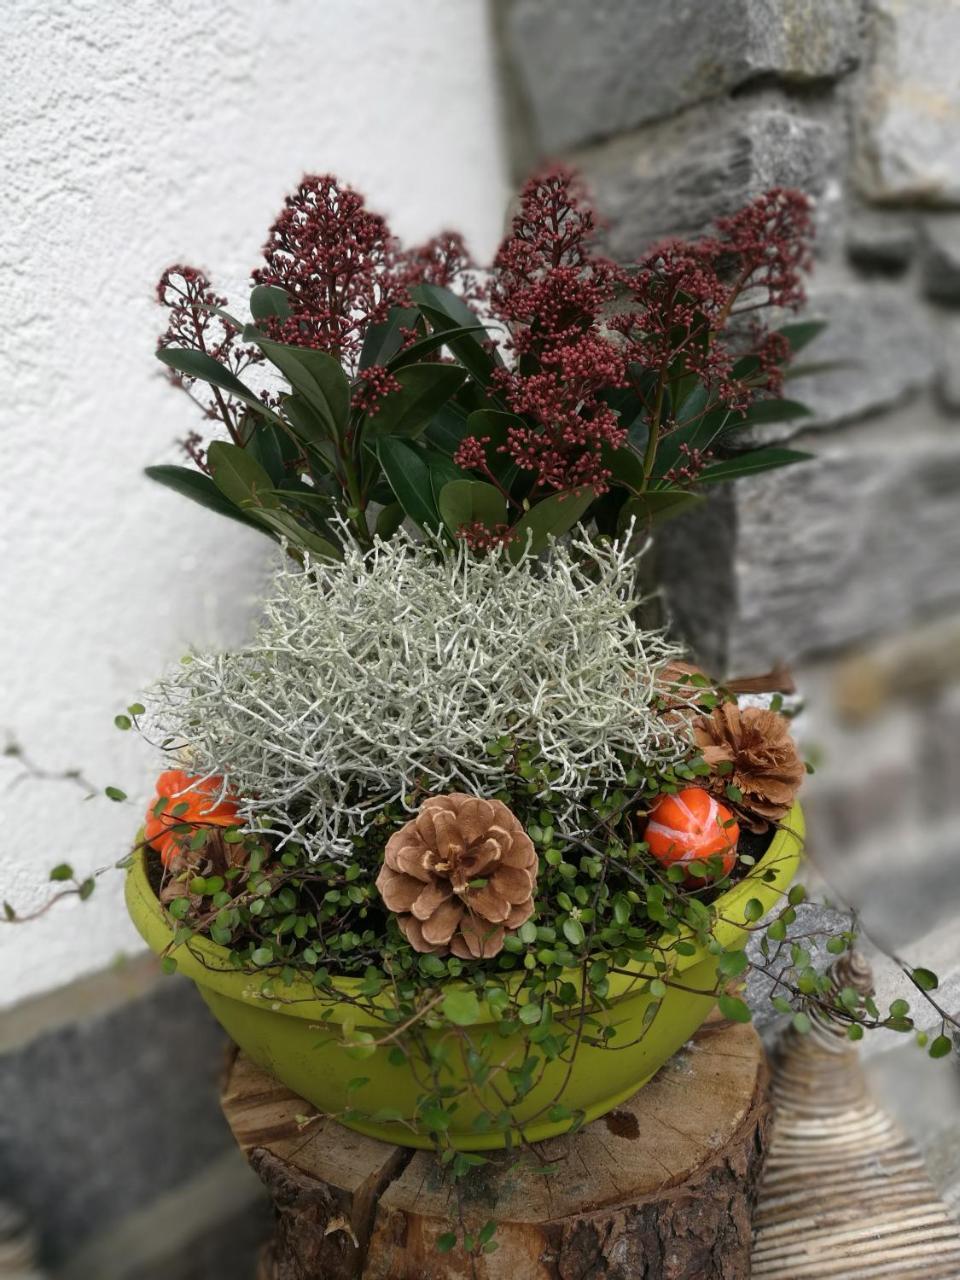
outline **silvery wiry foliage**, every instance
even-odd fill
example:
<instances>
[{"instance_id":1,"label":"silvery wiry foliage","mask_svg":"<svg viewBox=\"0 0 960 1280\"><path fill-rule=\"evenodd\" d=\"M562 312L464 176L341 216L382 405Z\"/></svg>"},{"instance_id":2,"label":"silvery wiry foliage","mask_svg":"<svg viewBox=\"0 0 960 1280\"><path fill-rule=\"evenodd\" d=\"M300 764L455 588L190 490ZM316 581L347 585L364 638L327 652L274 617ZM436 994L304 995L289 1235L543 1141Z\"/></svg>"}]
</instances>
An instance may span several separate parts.
<instances>
[{"instance_id":1,"label":"silvery wiry foliage","mask_svg":"<svg viewBox=\"0 0 960 1280\"><path fill-rule=\"evenodd\" d=\"M241 798L246 819L304 844L312 856L344 856L384 803L417 791L493 793L502 786L510 759L489 755L485 745L504 736L535 745L552 771L556 825L571 831L576 804L599 787L619 784L633 761L666 766L691 753L682 717L666 717L655 710L657 671L680 653L658 633L641 630L634 619L637 559L622 546L555 545L543 562L528 558L513 566L500 555L476 556L462 545L452 554L402 536L367 553L349 547L343 563L282 570L253 642L237 652L195 656L158 684L151 696L156 719L196 773L221 774Z\"/></svg>"}]
</instances>

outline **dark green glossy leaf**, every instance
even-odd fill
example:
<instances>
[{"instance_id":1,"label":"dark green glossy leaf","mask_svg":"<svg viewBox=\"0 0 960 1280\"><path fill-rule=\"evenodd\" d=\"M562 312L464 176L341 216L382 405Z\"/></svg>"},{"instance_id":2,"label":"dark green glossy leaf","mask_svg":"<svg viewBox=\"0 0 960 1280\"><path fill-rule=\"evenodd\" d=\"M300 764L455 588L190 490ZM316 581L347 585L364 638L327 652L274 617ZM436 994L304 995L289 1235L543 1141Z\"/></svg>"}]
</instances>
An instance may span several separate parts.
<instances>
[{"instance_id":1,"label":"dark green glossy leaf","mask_svg":"<svg viewBox=\"0 0 960 1280\"><path fill-rule=\"evenodd\" d=\"M796 401L785 399L763 399L755 401L742 417L733 414L734 420L725 428L726 430L777 423L811 415L811 410L805 405Z\"/></svg>"},{"instance_id":2,"label":"dark green glossy leaf","mask_svg":"<svg viewBox=\"0 0 960 1280\"><path fill-rule=\"evenodd\" d=\"M674 415L680 423L697 419L705 412L709 404L711 392L694 374L684 381L688 384L678 393L674 392L672 408Z\"/></svg>"},{"instance_id":3,"label":"dark green glossy leaf","mask_svg":"<svg viewBox=\"0 0 960 1280\"><path fill-rule=\"evenodd\" d=\"M375 531L378 536L385 541L390 539L400 527L405 517L405 512L400 502L392 502L382 508L377 517Z\"/></svg>"},{"instance_id":4,"label":"dark green glossy leaf","mask_svg":"<svg viewBox=\"0 0 960 1280\"><path fill-rule=\"evenodd\" d=\"M478 325L478 318L468 306L450 290L440 286L425 284L415 287L411 292L412 297L434 329L451 330L462 328L471 328ZM457 359L484 386L488 383L494 370L502 361L497 353L489 350L483 344L479 334L451 339L450 347Z\"/></svg>"},{"instance_id":5,"label":"dark green glossy leaf","mask_svg":"<svg viewBox=\"0 0 960 1280\"><path fill-rule=\"evenodd\" d=\"M270 492L279 499L284 506L289 507L293 504L299 504L304 507L324 512L329 512L334 504L331 496L312 489L304 485L284 486L274 488Z\"/></svg>"},{"instance_id":6,"label":"dark green glossy leaf","mask_svg":"<svg viewBox=\"0 0 960 1280\"><path fill-rule=\"evenodd\" d=\"M172 465L158 465L145 468L145 474L151 479L217 513L262 531L263 526L229 500L217 487L209 476L189 468Z\"/></svg>"},{"instance_id":7,"label":"dark green glossy leaf","mask_svg":"<svg viewBox=\"0 0 960 1280\"><path fill-rule=\"evenodd\" d=\"M390 393L382 399L376 413L367 419L365 430L371 437L391 436L410 439L421 433L441 407L448 402L467 376L462 368L446 364L412 364L396 370L396 376L401 385L400 391Z\"/></svg>"},{"instance_id":8,"label":"dark green glossy leaf","mask_svg":"<svg viewBox=\"0 0 960 1280\"><path fill-rule=\"evenodd\" d=\"M211 444L207 452L207 460L211 470L213 481L222 494L237 506L247 509L259 507L278 507L278 502L272 493L273 485L269 474L251 454L239 446L226 442L218 441Z\"/></svg>"},{"instance_id":9,"label":"dark green glossy leaf","mask_svg":"<svg viewBox=\"0 0 960 1280\"><path fill-rule=\"evenodd\" d=\"M557 493L537 503L513 525L514 538L508 546L508 557L516 563L527 550L535 556L545 549L551 536L558 537L571 530L583 516L595 498L594 490L588 486L580 491Z\"/></svg>"},{"instance_id":10,"label":"dark green glossy leaf","mask_svg":"<svg viewBox=\"0 0 960 1280\"><path fill-rule=\"evenodd\" d=\"M324 352L281 344L264 338L255 331L251 338L315 412L332 436L341 434L349 420L350 402L350 384L339 362Z\"/></svg>"},{"instance_id":11,"label":"dark green glossy leaf","mask_svg":"<svg viewBox=\"0 0 960 1280\"><path fill-rule=\"evenodd\" d=\"M643 417L645 410L643 402L635 390L631 387L618 387L605 389L601 394L601 399L617 412L622 428L629 430Z\"/></svg>"},{"instance_id":12,"label":"dark green glossy leaf","mask_svg":"<svg viewBox=\"0 0 960 1280\"><path fill-rule=\"evenodd\" d=\"M474 480L454 480L444 485L438 497L439 512L451 534L455 536L460 528L479 522L492 529L507 522L507 509L503 495L491 484Z\"/></svg>"},{"instance_id":13,"label":"dark green glossy leaf","mask_svg":"<svg viewBox=\"0 0 960 1280\"><path fill-rule=\"evenodd\" d=\"M297 455L298 450L286 431L274 423L254 420L245 433L244 447L266 470L274 484L278 484L288 473L288 463L292 463Z\"/></svg>"},{"instance_id":14,"label":"dark green glossy leaf","mask_svg":"<svg viewBox=\"0 0 960 1280\"><path fill-rule=\"evenodd\" d=\"M422 454L405 442L385 435L376 442L377 455L386 477L397 500L411 519L422 528L433 531L438 528L440 522L431 484L430 469Z\"/></svg>"},{"instance_id":15,"label":"dark green glossy leaf","mask_svg":"<svg viewBox=\"0 0 960 1280\"><path fill-rule=\"evenodd\" d=\"M751 451L711 465L704 469L699 478L699 484L709 484L732 479L809 460L814 456L804 452L778 447L768 447Z\"/></svg>"},{"instance_id":16,"label":"dark green glossy leaf","mask_svg":"<svg viewBox=\"0 0 960 1280\"><path fill-rule=\"evenodd\" d=\"M827 328L828 324L827 320L809 320L789 324L781 327L777 332L787 340L792 355L796 354L810 344Z\"/></svg>"},{"instance_id":17,"label":"dark green glossy leaf","mask_svg":"<svg viewBox=\"0 0 960 1280\"><path fill-rule=\"evenodd\" d=\"M257 517L280 537L285 539L292 545L307 551L315 557L327 560L342 560L341 548L305 526L287 511L271 508L258 510Z\"/></svg>"},{"instance_id":18,"label":"dark green glossy leaf","mask_svg":"<svg viewBox=\"0 0 960 1280\"><path fill-rule=\"evenodd\" d=\"M325 470L332 471L336 452L334 443L327 425L309 403L299 395L291 394L283 397L282 401L283 409L293 433L307 448L311 459L320 463Z\"/></svg>"},{"instance_id":19,"label":"dark green glossy leaf","mask_svg":"<svg viewBox=\"0 0 960 1280\"><path fill-rule=\"evenodd\" d=\"M681 446L685 445L694 450L704 451L712 447L723 431L731 422L734 415L725 407L710 408L698 418L688 421L660 438L652 474L654 479L661 478L682 459Z\"/></svg>"},{"instance_id":20,"label":"dark green glossy leaf","mask_svg":"<svg viewBox=\"0 0 960 1280\"><path fill-rule=\"evenodd\" d=\"M413 342L410 346L399 351L390 361L390 368L395 369L420 360L422 356L432 353L445 346L450 346L456 339L474 334L487 334L482 325L475 325L439 330L433 332Z\"/></svg>"},{"instance_id":21,"label":"dark green glossy leaf","mask_svg":"<svg viewBox=\"0 0 960 1280\"><path fill-rule=\"evenodd\" d=\"M453 482L468 479L468 475L455 465L449 457L432 449L422 448L421 453L430 470L431 488L434 504L439 513L439 495L446 485Z\"/></svg>"},{"instance_id":22,"label":"dark green glossy leaf","mask_svg":"<svg viewBox=\"0 0 960 1280\"><path fill-rule=\"evenodd\" d=\"M376 365L385 365L399 352L404 340L403 330L411 330L416 326L420 313L414 308L392 308L386 321L369 327L365 336L358 364L361 370Z\"/></svg>"},{"instance_id":23,"label":"dark green glossy leaf","mask_svg":"<svg viewBox=\"0 0 960 1280\"><path fill-rule=\"evenodd\" d=\"M644 478L643 462L639 453L628 444L615 449L604 444L601 449L601 459L604 466L610 470L614 484L619 485L638 493L643 488Z\"/></svg>"},{"instance_id":24,"label":"dark green glossy leaf","mask_svg":"<svg viewBox=\"0 0 960 1280\"><path fill-rule=\"evenodd\" d=\"M285 290L277 286L259 285L252 290L249 303L250 311L255 321L272 318L287 319L291 314L289 298Z\"/></svg>"},{"instance_id":25,"label":"dark green glossy leaf","mask_svg":"<svg viewBox=\"0 0 960 1280\"><path fill-rule=\"evenodd\" d=\"M702 496L687 490L675 489L650 490L631 498L623 504L619 518L619 525L621 532L626 530L631 519L642 525L660 524L679 515L704 501Z\"/></svg>"},{"instance_id":26,"label":"dark green glossy leaf","mask_svg":"<svg viewBox=\"0 0 960 1280\"><path fill-rule=\"evenodd\" d=\"M158 360L184 376L201 380L226 392L264 417L272 418L276 417L239 378L206 353L181 348L165 347L157 350L156 355Z\"/></svg>"},{"instance_id":27,"label":"dark green glossy leaf","mask_svg":"<svg viewBox=\"0 0 960 1280\"><path fill-rule=\"evenodd\" d=\"M434 414L433 421L428 422L424 434L424 440L443 453L452 456L460 446L463 436L471 434L467 427L468 412L455 401L448 401Z\"/></svg>"},{"instance_id":28,"label":"dark green glossy leaf","mask_svg":"<svg viewBox=\"0 0 960 1280\"><path fill-rule=\"evenodd\" d=\"M783 374L784 381L790 381L818 374L863 368L862 362L850 360L838 360L813 361L788 367Z\"/></svg>"},{"instance_id":29,"label":"dark green glossy leaf","mask_svg":"<svg viewBox=\"0 0 960 1280\"><path fill-rule=\"evenodd\" d=\"M427 426L423 434L423 440L450 457L456 452L464 437L471 434L468 425L468 412L452 399L441 407Z\"/></svg>"}]
</instances>

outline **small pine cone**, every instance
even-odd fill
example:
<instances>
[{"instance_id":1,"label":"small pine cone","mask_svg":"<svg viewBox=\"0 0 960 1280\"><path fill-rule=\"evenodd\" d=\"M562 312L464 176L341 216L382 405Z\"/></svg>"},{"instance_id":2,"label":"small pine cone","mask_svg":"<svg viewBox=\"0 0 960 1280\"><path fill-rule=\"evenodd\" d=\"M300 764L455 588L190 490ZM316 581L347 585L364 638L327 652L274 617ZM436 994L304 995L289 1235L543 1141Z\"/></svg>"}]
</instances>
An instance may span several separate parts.
<instances>
[{"instance_id":1,"label":"small pine cone","mask_svg":"<svg viewBox=\"0 0 960 1280\"><path fill-rule=\"evenodd\" d=\"M756 830L765 830L769 822L781 820L790 809L805 775L805 768L791 735L789 721L777 712L755 707L740 708L734 703L722 703L708 716L700 716L694 724L694 739L706 763L714 769L724 761L733 766L728 773L716 773L704 783L708 788L721 796L730 783L742 792L742 807Z\"/></svg>"},{"instance_id":2,"label":"small pine cone","mask_svg":"<svg viewBox=\"0 0 960 1280\"><path fill-rule=\"evenodd\" d=\"M531 915L539 862L532 842L517 818L502 802L457 793L427 798L416 817L391 836L386 845L384 864L375 882L387 908L396 914L401 929L415 951L454 955L464 959L490 958L501 951L506 933L517 930Z\"/></svg>"}]
</instances>

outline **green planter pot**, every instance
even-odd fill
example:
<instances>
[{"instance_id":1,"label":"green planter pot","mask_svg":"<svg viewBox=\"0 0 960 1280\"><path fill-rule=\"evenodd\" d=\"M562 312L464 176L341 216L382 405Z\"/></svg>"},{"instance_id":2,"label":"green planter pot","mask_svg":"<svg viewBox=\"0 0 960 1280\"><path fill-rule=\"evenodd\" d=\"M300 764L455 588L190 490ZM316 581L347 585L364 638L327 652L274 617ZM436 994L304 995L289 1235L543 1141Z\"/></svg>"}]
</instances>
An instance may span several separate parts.
<instances>
[{"instance_id":1,"label":"green planter pot","mask_svg":"<svg viewBox=\"0 0 960 1280\"><path fill-rule=\"evenodd\" d=\"M262 996L256 978L229 967L226 949L206 939L194 939L174 951L180 972L191 978L224 1030L253 1061L323 1112L340 1113L349 1107L369 1115L388 1107L415 1122L418 1096L424 1091L408 1065L393 1066L388 1060L389 1047L379 1047L361 1060L340 1045L345 1020L379 1038L393 1029L371 1015L358 1023L356 1010L345 1002L318 1000L314 989L302 981L284 989L283 1001ZM567 1131L569 1120L551 1121L547 1115L554 1103L585 1114L587 1121L600 1117L636 1092L696 1031L713 1008L714 998L701 994L716 983L716 959L700 946L693 955L677 958L677 966L657 1013L645 1031L642 1016L653 998L646 992L643 967L637 964L634 977L620 974L610 976L610 1011L600 1014L616 1031L607 1048L580 1043L572 1064L561 1059L546 1064L536 1086L511 1110L527 1141L540 1141ZM718 920L713 936L727 949L746 944L744 908L750 898L760 899L765 912L780 903L799 865L804 828L801 811L796 805L751 874L716 900ZM132 920L149 946L158 953L167 948L173 935L170 921L148 881L144 851L137 853L126 879L126 900ZM479 1151L503 1147L507 1141L503 1131L476 1132L472 1122L485 1108L467 1093L461 1099L448 1135L458 1149ZM385 1141L416 1148L433 1147L428 1134L396 1121L346 1121L348 1127ZM493 1063L509 1066L521 1061L527 1042L520 1033L502 1038L482 1018L490 1015L481 1005L481 1021L466 1029L475 1044L486 1031L491 1032ZM336 990L346 995L357 992L359 979L334 979ZM462 1087L467 1079L454 1065L441 1083ZM365 1076L370 1083L348 1092L348 1083ZM494 1113L503 1109L492 1093L485 1101ZM446 1034L440 1029L425 1033L436 1042ZM570 981L579 984L579 970L570 970Z\"/></svg>"}]
</instances>

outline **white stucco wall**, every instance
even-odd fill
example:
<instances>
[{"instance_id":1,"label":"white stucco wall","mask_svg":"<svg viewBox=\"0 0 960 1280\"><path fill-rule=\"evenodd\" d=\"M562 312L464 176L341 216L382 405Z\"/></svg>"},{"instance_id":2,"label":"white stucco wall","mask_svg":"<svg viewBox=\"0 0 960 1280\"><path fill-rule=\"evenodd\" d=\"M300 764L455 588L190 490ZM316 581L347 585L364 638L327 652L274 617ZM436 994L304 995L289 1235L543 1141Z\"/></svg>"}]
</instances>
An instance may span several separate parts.
<instances>
[{"instance_id":1,"label":"white stucco wall","mask_svg":"<svg viewBox=\"0 0 960 1280\"><path fill-rule=\"evenodd\" d=\"M171 441L196 421L189 402L164 385L151 354L161 318L151 293L160 269L176 259L204 267L227 293L255 262L268 224L302 171L332 171L362 189L404 238L420 239L449 224L461 227L478 257L489 254L501 231L506 188L485 0L41 0L9 0L0 17L4 72L0 86L0 256L4 320L0 330L0 421L0 726L46 771L80 767L95 783L121 785L137 803L88 802L70 783L24 779L15 759L0 760L0 896L24 911L45 900L47 869L64 859L85 873L121 857L138 824L156 760L133 737L114 730L111 717L186 643L221 644L242 636L269 551L266 541L153 486L139 475L144 464L176 457ZM0 1004L6 1005L97 969L140 945L121 906L121 876L104 876L90 902L61 904L34 924L0 928Z\"/></svg>"}]
</instances>

